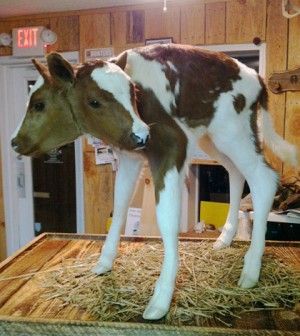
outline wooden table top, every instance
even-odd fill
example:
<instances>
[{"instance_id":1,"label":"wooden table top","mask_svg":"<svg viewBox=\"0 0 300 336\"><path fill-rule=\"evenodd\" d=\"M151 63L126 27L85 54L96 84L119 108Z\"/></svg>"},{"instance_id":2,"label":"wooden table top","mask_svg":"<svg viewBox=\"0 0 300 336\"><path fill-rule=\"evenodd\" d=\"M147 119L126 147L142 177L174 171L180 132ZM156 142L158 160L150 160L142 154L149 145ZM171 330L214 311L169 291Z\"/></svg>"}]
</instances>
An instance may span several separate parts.
<instances>
[{"instance_id":1,"label":"wooden table top","mask_svg":"<svg viewBox=\"0 0 300 336\"><path fill-rule=\"evenodd\" d=\"M74 306L62 306L58 304L58 300L44 301L37 305L38 299L43 294L43 289L39 284L37 276L32 275L36 272L46 272L60 264L62 259L75 258L86 252L93 254L98 253L105 237L104 235L51 234L47 233L41 235L26 246L0 264L0 321L12 320L33 321L85 321L93 324L94 319L86 312ZM242 319L236 319L233 323L234 329L245 333L251 329L267 331L269 336L271 331L278 331L277 335L293 335L300 331L300 306L292 311L286 310L253 312L244 314ZM296 270L300 272L300 242L267 242L266 249L282 258ZM121 239L133 242L145 241L144 237L123 238ZM181 240L199 241L204 239L182 237ZM159 238L149 238L145 240L152 241ZM212 328L222 327L216 323ZM229 331L228 335L235 334Z\"/></svg>"}]
</instances>

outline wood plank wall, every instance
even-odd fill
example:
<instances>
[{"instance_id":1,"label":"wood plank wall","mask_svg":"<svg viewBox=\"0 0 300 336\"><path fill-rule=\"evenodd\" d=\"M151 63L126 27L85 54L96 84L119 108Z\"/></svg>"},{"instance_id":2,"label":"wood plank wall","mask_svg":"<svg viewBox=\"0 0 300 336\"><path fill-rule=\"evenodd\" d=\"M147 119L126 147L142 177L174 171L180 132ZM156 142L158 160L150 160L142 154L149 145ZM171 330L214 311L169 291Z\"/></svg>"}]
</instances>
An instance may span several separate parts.
<instances>
[{"instance_id":1,"label":"wood plank wall","mask_svg":"<svg viewBox=\"0 0 300 336\"><path fill-rule=\"evenodd\" d=\"M259 37L262 41L267 43L267 78L273 71L280 71L300 65L300 16L289 20L285 19L281 13L281 0L197 0L175 1L168 5L167 13L162 12L162 0L154 4L82 11L36 15L29 17L8 18L0 21L0 32L11 32L11 28L29 25L45 25L54 30L58 35L58 41L50 50L65 51L79 50L82 58L85 48L105 47L113 46L116 53L128 48L145 44L144 40L149 38L172 37L175 43L196 44L252 43L254 37ZM93 151L89 146L85 146L84 154L85 166L85 172L86 226L87 232L104 232L106 219L111 211L113 198L111 189L113 184L113 176L110 167L100 167L94 165ZM277 131L291 141L299 144L300 140L300 92L278 95L270 94L270 106ZM273 165L281 171L283 166L273 155L268 154ZM10 55L10 48L0 47L0 55ZM284 166L284 172L288 172L290 168ZM300 0L291 0L296 3Z\"/></svg>"},{"instance_id":2,"label":"wood plank wall","mask_svg":"<svg viewBox=\"0 0 300 336\"><path fill-rule=\"evenodd\" d=\"M1 166L2 160L1 162L2 159L0 155L0 261L4 259L6 255L6 249L5 230L5 226L4 209L3 194L2 175L2 164ZM1 155L1 150L0 153Z\"/></svg>"}]
</instances>

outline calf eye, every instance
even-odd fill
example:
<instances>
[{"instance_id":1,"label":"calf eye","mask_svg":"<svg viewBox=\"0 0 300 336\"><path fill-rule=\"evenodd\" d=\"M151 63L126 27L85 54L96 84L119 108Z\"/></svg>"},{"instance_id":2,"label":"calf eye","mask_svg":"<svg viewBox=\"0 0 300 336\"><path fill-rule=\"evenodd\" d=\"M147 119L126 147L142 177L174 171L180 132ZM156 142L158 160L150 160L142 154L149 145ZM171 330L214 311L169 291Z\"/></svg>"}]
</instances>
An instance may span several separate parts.
<instances>
[{"instance_id":1,"label":"calf eye","mask_svg":"<svg viewBox=\"0 0 300 336\"><path fill-rule=\"evenodd\" d=\"M35 103L34 106L33 106L36 111L40 112L44 110L45 106L46 105L42 102L37 102L39 103Z\"/></svg>"},{"instance_id":2,"label":"calf eye","mask_svg":"<svg viewBox=\"0 0 300 336\"><path fill-rule=\"evenodd\" d=\"M95 109L100 107L101 105L99 101L95 99L92 99L88 101L89 106L91 106L92 108L96 108Z\"/></svg>"}]
</instances>

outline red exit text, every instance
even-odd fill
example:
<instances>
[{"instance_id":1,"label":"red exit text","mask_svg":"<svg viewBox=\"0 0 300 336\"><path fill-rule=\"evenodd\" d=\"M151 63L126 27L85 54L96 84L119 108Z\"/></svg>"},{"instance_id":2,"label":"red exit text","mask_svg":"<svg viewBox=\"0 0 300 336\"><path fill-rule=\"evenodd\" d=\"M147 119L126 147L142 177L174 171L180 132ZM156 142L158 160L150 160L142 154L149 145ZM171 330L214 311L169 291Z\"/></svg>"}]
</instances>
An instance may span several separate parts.
<instances>
[{"instance_id":1,"label":"red exit text","mask_svg":"<svg viewBox=\"0 0 300 336\"><path fill-rule=\"evenodd\" d=\"M37 39L38 35L37 37L38 28L21 28L23 29L18 29L17 36L17 46L20 48L31 48L36 47L38 42Z\"/></svg>"}]
</instances>

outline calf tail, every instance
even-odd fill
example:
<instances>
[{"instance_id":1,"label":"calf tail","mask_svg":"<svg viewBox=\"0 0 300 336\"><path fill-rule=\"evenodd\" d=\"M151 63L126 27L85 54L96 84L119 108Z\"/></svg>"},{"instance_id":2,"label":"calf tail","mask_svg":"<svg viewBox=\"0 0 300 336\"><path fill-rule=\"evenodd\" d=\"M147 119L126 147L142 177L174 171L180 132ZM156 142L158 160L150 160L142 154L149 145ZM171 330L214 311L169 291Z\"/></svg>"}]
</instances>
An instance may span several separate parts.
<instances>
[{"instance_id":1,"label":"calf tail","mask_svg":"<svg viewBox=\"0 0 300 336\"><path fill-rule=\"evenodd\" d=\"M262 107L261 109L262 113L262 120L263 128L262 126L263 135L263 139L267 146L272 150L274 154L278 156L283 162L295 167L299 166L300 157L299 148L283 139L279 134L277 134L274 128L272 119L268 111Z\"/></svg>"},{"instance_id":2,"label":"calf tail","mask_svg":"<svg viewBox=\"0 0 300 336\"><path fill-rule=\"evenodd\" d=\"M258 99L259 103L261 107L262 117L262 127L263 139L266 145L272 150L274 154L278 156L283 162L295 167L299 166L300 160L300 149L296 146L290 143L285 140L275 131L273 123L271 116L268 111L268 93L265 84L261 78L259 78L262 87L260 95Z\"/></svg>"}]
</instances>

